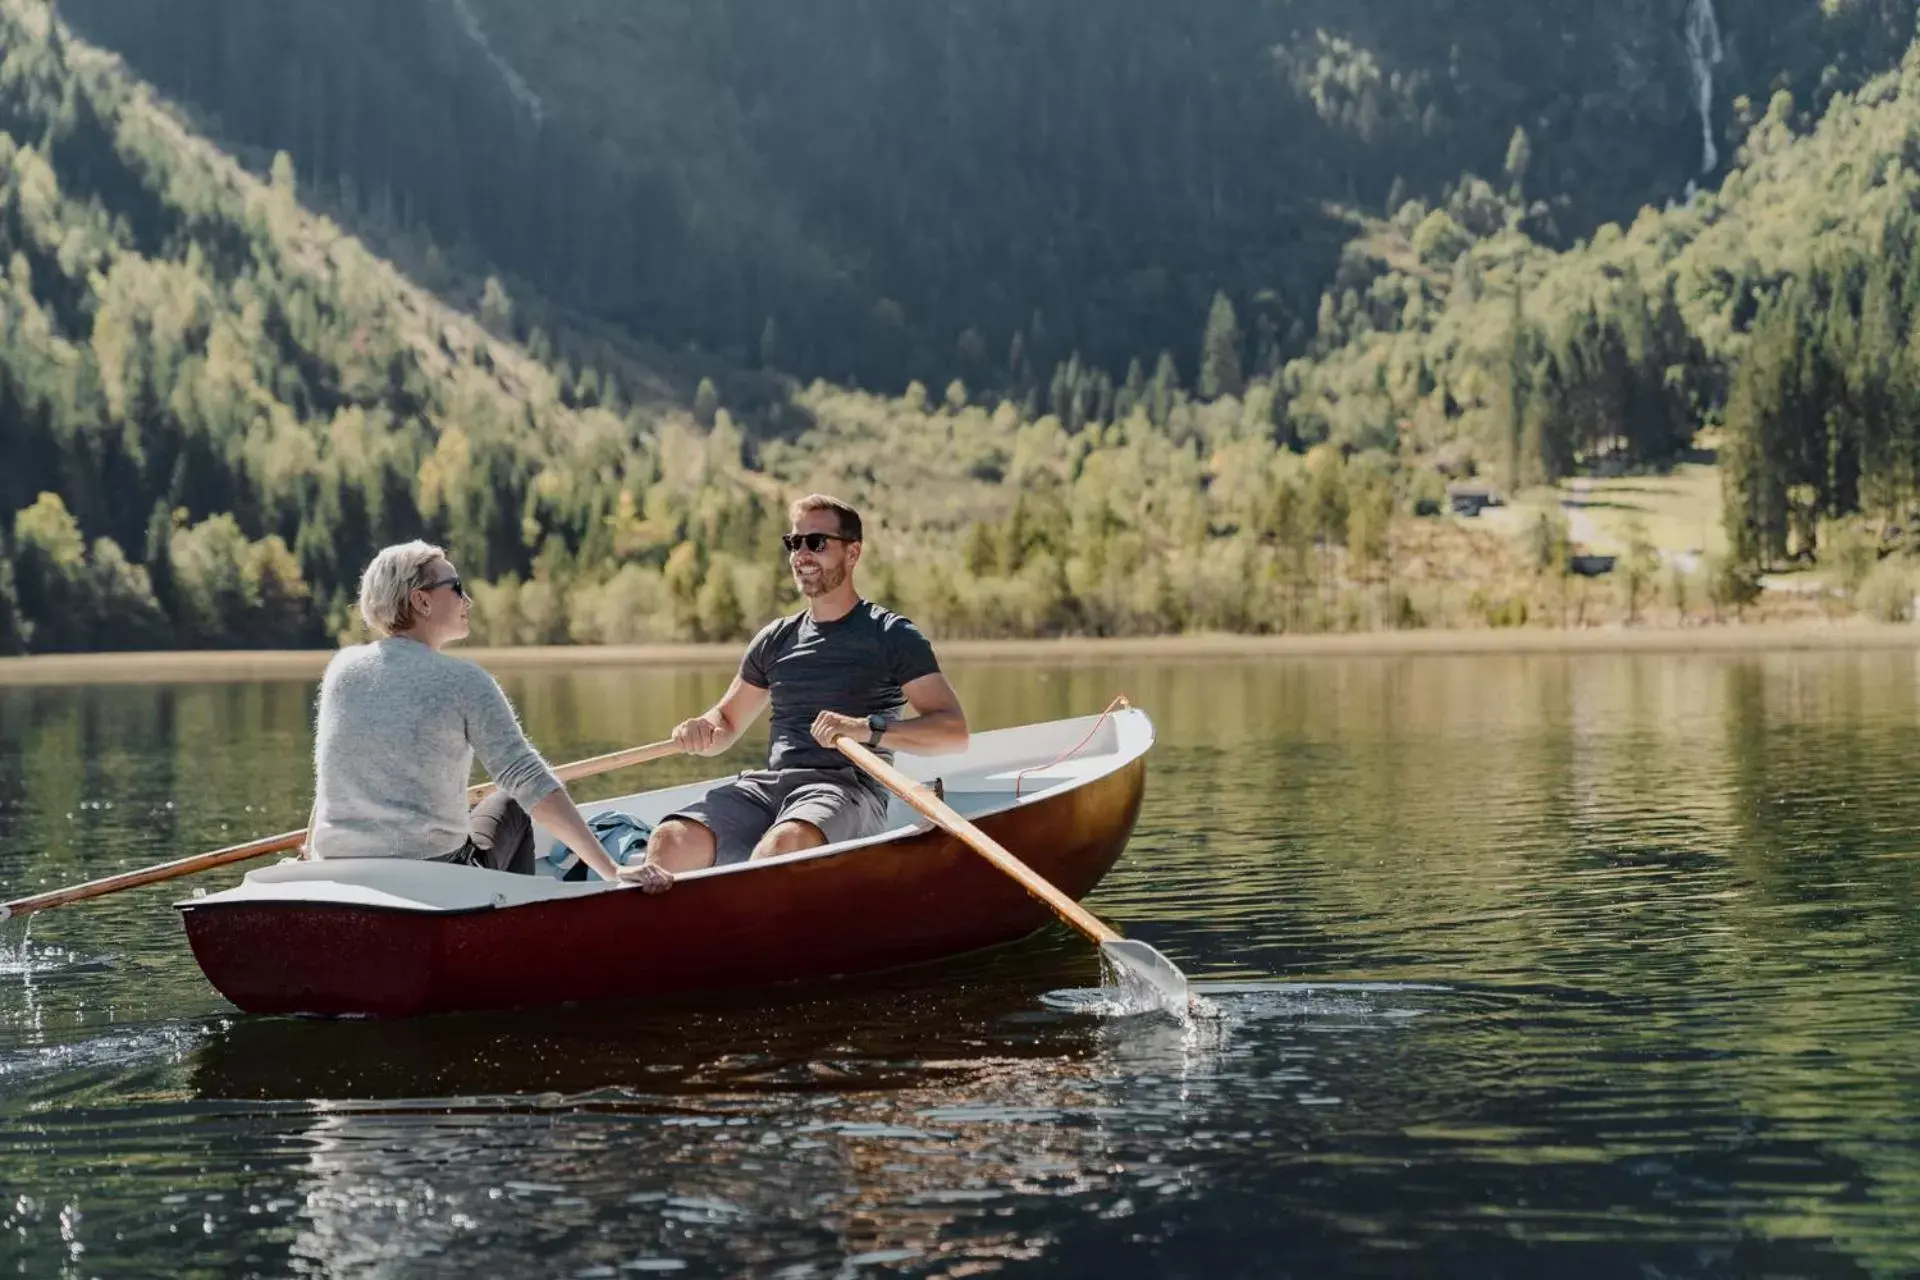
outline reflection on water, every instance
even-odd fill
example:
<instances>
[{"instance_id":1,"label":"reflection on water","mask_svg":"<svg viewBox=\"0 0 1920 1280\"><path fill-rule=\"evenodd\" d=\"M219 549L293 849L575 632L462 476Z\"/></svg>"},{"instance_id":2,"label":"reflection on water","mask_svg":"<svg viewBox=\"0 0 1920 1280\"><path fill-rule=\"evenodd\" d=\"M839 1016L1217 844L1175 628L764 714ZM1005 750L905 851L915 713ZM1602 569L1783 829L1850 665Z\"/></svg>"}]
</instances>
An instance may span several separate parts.
<instances>
[{"instance_id":1,"label":"reflection on water","mask_svg":"<svg viewBox=\"0 0 1920 1280\"><path fill-rule=\"evenodd\" d=\"M1007 1224L1008 1211L1036 1197L1065 1196L1080 1213L1125 1214L1128 1198L1154 1195L1167 1179L1154 1164L1128 1159L1138 1125L1161 1129L1187 1107L1113 1107L1102 1078L1206 1070L1177 1029L1109 1040L1068 1018L995 1018L965 999L924 1001L901 993L849 1011L810 1001L783 1008L774 1034L753 1034L766 1012L663 1019L645 1034L586 1015L552 1028L555 1065L483 1073L494 1091L439 1098L430 1108L397 1096L321 1105L305 1126L304 1221L291 1252L343 1268L454 1249L473 1231L493 1231L490 1265L530 1268L557 1251L583 1265L685 1264L757 1271L812 1259L939 1260L944 1268L1034 1254L1043 1244L1030 1227ZM929 1034L929 1025L952 1025L964 1018L965 1034ZM448 1166L462 1168L461 1185L448 1190ZM475 1055L496 1062L499 1042ZM237 1058L257 1046L228 1045Z\"/></svg>"},{"instance_id":2,"label":"reflection on water","mask_svg":"<svg viewBox=\"0 0 1920 1280\"><path fill-rule=\"evenodd\" d=\"M0 942L0 1253L27 1274L156 1275L181 1266L238 1274L1134 1274L1902 1274L1920 1267L1920 936L1920 795L1911 784L1920 675L1912 655L1434 658L961 670L955 677L980 728L1092 712L1123 692L1156 718L1147 800L1130 850L1088 905L1189 972L1210 1017L1115 1016L1094 949L1064 927L977 957L848 983L606 1007L376 1023L240 1017L205 986L169 907L191 884L137 890L6 926ZM13 896L301 824L307 811L312 684L0 690L0 896ZM506 679L534 737L558 760L644 741L717 694L727 674L594 671ZM727 772L752 758L749 747L720 762L679 760L581 784L588 796Z\"/></svg>"}]
</instances>

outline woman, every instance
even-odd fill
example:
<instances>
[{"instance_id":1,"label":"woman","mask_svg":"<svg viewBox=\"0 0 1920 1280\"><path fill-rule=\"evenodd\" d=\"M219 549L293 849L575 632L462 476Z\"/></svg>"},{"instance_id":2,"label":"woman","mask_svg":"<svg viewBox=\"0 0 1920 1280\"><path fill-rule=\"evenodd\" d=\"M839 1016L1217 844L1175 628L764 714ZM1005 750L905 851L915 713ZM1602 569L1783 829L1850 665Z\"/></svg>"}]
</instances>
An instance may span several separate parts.
<instances>
[{"instance_id":1,"label":"woman","mask_svg":"<svg viewBox=\"0 0 1920 1280\"><path fill-rule=\"evenodd\" d=\"M534 820L553 830L600 878L637 883L650 892L665 889L672 877L650 866L620 867L606 854L564 788L524 734L501 688L484 669L441 652L446 645L467 636L470 602L457 573L440 548L420 540L385 548L372 559L361 580L359 607L367 626L382 639L342 649L330 660L321 683L315 751L316 799L308 837L309 858L397 857L464 864L525 874L534 870ZM469 813L464 795L476 753L499 789Z\"/></svg>"}]
</instances>

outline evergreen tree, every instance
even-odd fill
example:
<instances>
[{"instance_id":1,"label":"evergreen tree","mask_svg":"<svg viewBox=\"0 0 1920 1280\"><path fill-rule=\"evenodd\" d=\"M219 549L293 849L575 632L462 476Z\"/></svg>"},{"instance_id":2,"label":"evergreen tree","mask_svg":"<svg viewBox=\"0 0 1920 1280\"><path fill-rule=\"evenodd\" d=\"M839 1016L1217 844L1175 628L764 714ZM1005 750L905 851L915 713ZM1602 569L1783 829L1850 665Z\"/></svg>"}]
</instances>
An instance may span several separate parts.
<instances>
[{"instance_id":1,"label":"evergreen tree","mask_svg":"<svg viewBox=\"0 0 1920 1280\"><path fill-rule=\"evenodd\" d=\"M153 597L162 616L171 622L177 607L172 555L173 536L176 528L174 514L163 498L155 503L147 525L143 559Z\"/></svg>"},{"instance_id":2,"label":"evergreen tree","mask_svg":"<svg viewBox=\"0 0 1920 1280\"><path fill-rule=\"evenodd\" d=\"M1525 452L1530 360L1530 336L1525 320L1522 296L1517 286L1513 293L1507 326L1506 358L1495 383L1500 396L1495 419L1504 454L1504 482L1509 490L1516 489L1540 469L1538 456L1528 457Z\"/></svg>"},{"instance_id":3,"label":"evergreen tree","mask_svg":"<svg viewBox=\"0 0 1920 1280\"><path fill-rule=\"evenodd\" d=\"M785 360L785 354L780 326L775 318L769 314L763 325L757 347L760 366L764 369L777 369L783 367Z\"/></svg>"},{"instance_id":4,"label":"evergreen tree","mask_svg":"<svg viewBox=\"0 0 1920 1280\"><path fill-rule=\"evenodd\" d=\"M1203 335L1198 392L1202 398L1210 400L1226 395L1239 396L1244 390L1241 360L1242 336L1234 307L1224 292L1216 292Z\"/></svg>"},{"instance_id":5,"label":"evergreen tree","mask_svg":"<svg viewBox=\"0 0 1920 1280\"><path fill-rule=\"evenodd\" d=\"M717 388L711 378L703 377L698 384L693 403L694 418L704 427L712 427L720 407L720 400Z\"/></svg>"},{"instance_id":6,"label":"evergreen tree","mask_svg":"<svg viewBox=\"0 0 1920 1280\"><path fill-rule=\"evenodd\" d=\"M1765 570L1787 555L1789 476L1797 453L1789 439L1803 420L1799 404L1800 384L1801 307L1798 291L1791 290L1757 322L1748 350L1731 383L1725 413L1726 440L1722 450L1723 516L1731 559L1736 565Z\"/></svg>"},{"instance_id":7,"label":"evergreen tree","mask_svg":"<svg viewBox=\"0 0 1920 1280\"><path fill-rule=\"evenodd\" d=\"M740 638L746 624L735 584L733 562L727 557L716 557L710 564L704 581L698 593L696 604L700 639L710 641L728 641Z\"/></svg>"},{"instance_id":8,"label":"evergreen tree","mask_svg":"<svg viewBox=\"0 0 1920 1280\"><path fill-rule=\"evenodd\" d=\"M31 627L20 614L15 593L13 564L10 549L0 542L0 655L18 655L27 652L31 637Z\"/></svg>"},{"instance_id":9,"label":"evergreen tree","mask_svg":"<svg viewBox=\"0 0 1920 1280\"><path fill-rule=\"evenodd\" d=\"M20 613L32 631L36 651L63 652L85 648L92 630L93 612L86 572L85 545L80 529L58 494L42 492L33 504L17 513L13 521L14 591Z\"/></svg>"},{"instance_id":10,"label":"evergreen tree","mask_svg":"<svg viewBox=\"0 0 1920 1280\"><path fill-rule=\"evenodd\" d=\"M1172 412L1180 391L1180 381L1178 371L1171 352L1162 351L1147 393L1149 419L1157 426L1166 427L1172 416Z\"/></svg>"},{"instance_id":11,"label":"evergreen tree","mask_svg":"<svg viewBox=\"0 0 1920 1280\"><path fill-rule=\"evenodd\" d=\"M496 336L510 339L513 335L514 315L512 299L496 275L489 274L485 280L479 307L479 318L484 327Z\"/></svg>"},{"instance_id":12,"label":"evergreen tree","mask_svg":"<svg viewBox=\"0 0 1920 1280\"><path fill-rule=\"evenodd\" d=\"M1270 379L1278 373L1283 361L1278 317L1269 310L1264 309L1255 316L1255 353L1253 373L1256 378Z\"/></svg>"},{"instance_id":13,"label":"evergreen tree","mask_svg":"<svg viewBox=\"0 0 1920 1280\"><path fill-rule=\"evenodd\" d=\"M1136 355L1129 363L1124 384L1116 394L1112 420L1119 421L1126 419L1136 407L1144 404L1147 387L1146 375L1140 359Z\"/></svg>"},{"instance_id":14,"label":"evergreen tree","mask_svg":"<svg viewBox=\"0 0 1920 1280\"><path fill-rule=\"evenodd\" d=\"M1523 190L1527 172L1531 164L1532 149L1530 140L1523 126L1516 126L1509 142L1503 167L1505 173L1509 180L1512 193L1517 199Z\"/></svg>"},{"instance_id":15,"label":"evergreen tree","mask_svg":"<svg viewBox=\"0 0 1920 1280\"><path fill-rule=\"evenodd\" d=\"M83 642L89 650L137 650L157 647L168 639L168 626L151 591L147 572L143 567L130 563L118 545L110 539L102 538L95 541L86 569L86 599L90 625Z\"/></svg>"}]
</instances>

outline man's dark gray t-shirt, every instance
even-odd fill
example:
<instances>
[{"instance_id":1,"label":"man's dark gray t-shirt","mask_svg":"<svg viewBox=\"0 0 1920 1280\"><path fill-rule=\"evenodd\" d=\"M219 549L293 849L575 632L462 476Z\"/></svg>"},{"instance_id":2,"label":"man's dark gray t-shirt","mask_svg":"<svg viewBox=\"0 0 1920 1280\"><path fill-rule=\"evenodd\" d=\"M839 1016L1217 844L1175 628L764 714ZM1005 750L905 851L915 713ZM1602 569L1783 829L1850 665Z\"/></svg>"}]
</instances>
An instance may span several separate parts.
<instances>
[{"instance_id":1,"label":"man's dark gray t-shirt","mask_svg":"<svg viewBox=\"0 0 1920 1280\"><path fill-rule=\"evenodd\" d=\"M744 682L771 691L771 718L768 768L853 768L844 754L817 744L809 731L819 711L828 710L860 718L882 713L895 720L906 703L902 686L940 670L930 642L911 620L863 599L845 617L821 624L806 611L771 622L753 638L742 661L739 674Z\"/></svg>"}]
</instances>

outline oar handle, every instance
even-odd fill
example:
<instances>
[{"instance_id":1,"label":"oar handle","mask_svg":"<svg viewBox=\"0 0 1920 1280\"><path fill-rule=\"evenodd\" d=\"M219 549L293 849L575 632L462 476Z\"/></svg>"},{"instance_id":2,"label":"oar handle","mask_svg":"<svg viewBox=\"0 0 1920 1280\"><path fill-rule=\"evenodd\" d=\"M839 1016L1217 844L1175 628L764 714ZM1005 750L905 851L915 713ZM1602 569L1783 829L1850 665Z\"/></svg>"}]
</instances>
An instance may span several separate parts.
<instances>
[{"instance_id":1,"label":"oar handle","mask_svg":"<svg viewBox=\"0 0 1920 1280\"><path fill-rule=\"evenodd\" d=\"M220 866L297 848L308 834L302 829L99 879L0 904L0 920L140 886L189 875ZM653 761L676 753L681 749L671 739L562 765L553 772L564 782ZM469 800L480 799L497 788L490 782L469 788Z\"/></svg>"},{"instance_id":2,"label":"oar handle","mask_svg":"<svg viewBox=\"0 0 1920 1280\"><path fill-rule=\"evenodd\" d=\"M556 767L553 772L560 781L567 782L615 770L652 762L679 753L682 749L671 738L662 741L609 753ZM470 799L484 798L498 788L496 783L486 782L471 788L469 793Z\"/></svg>"},{"instance_id":3,"label":"oar handle","mask_svg":"<svg viewBox=\"0 0 1920 1280\"><path fill-rule=\"evenodd\" d=\"M302 829L95 880L0 904L0 919L26 914L135 887L188 875L227 864L297 848L307 833Z\"/></svg>"},{"instance_id":4,"label":"oar handle","mask_svg":"<svg viewBox=\"0 0 1920 1280\"><path fill-rule=\"evenodd\" d=\"M975 825L964 818L926 787L916 782L849 736L834 739L834 746L918 812L964 842L1094 942L1103 943L1119 940L1122 936L1031 869Z\"/></svg>"}]
</instances>

